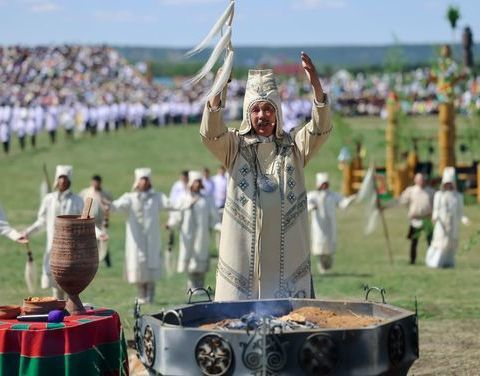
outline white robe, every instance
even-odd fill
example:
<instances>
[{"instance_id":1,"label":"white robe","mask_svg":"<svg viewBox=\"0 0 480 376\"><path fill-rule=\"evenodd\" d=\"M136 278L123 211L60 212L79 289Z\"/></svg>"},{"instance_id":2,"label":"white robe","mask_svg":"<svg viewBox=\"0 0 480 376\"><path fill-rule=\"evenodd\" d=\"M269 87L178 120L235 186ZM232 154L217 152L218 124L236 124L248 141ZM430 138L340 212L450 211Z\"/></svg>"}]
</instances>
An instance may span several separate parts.
<instances>
[{"instance_id":1,"label":"white robe","mask_svg":"<svg viewBox=\"0 0 480 376\"><path fill-rule=\"evenodd\" d=\"M160 220L159 215L160 211L170 209L170 205L166 196L162 193L151 190L147 192L129 192L124 194L119 198L112 202L111 209L114 211L121 211L127 215L126 228L125 261L125 274L126 278L129 283L146 283L153 282L162 275L163 259L160 231Z\"/></svg>"},{"instance_id":2,"label":"white robe","mask_svg":"<svg viewBox=\"0 0 480 376\"><path fill-rule=\"evenodd\" d=\"M61 215L80 215L84 205L83 201L80 197L69 190L62 193L58 191L48 193L43 199L37 215L37 219L26 231L27 237L39 231L44 227L46 228L46 245L43 264L41 283L41 288L46 288L55 286L50 270L50 254L52 246L54 233L54 225L56 216Z\"/></svg>"},{"instance_id":3,"label":"white robe","mask_svg":"<svg viewBox=\"0 0 480 376\"><path fill-rule=\"evenodd\" d=\"M311 214L311 229L310 233L311 245L311 253L314 255L332 255L335 253L337 238L336 208L345 209L352 201L352 197L345 198L338 193L327 190L317 190L307 193L308 210Z\"/></svg>"},{"instance_id":4,"label":"white robe","mask_svg":"<svg viewBox=\"0 0 480 376\"><path fill-rule=\"evenodd\" d=\"M5 236L14 241L18 240L21 236L17 231L10 227L10 226L3 211L1 207L0 208L0 235L1 235Z\"/></svg>"},{"instance_id":5,"label":"white robe","mask_svg":"<svg viewBox=\"0 0 480 376\"><path fill-rule=\"evenodd\" d=\"M219 225L218 214L212 199L201 195L193 195L189 192L179 201L179 205L186 209L173 213L169 221L169 225L174 227L179 226L179 256L177 272L181 273L185 272L190 273L205 273L209 270L210 230Z\"/></svg>"},{"instance_id":6,"label":"white robe","mask_svg":"<svg viewBox=\"0 0 480 376\"><path fill-rule=\"evenodd\" d=\"M459 225L463 218L463 196L459 193L455 191L439 191L435 193L433 208L432 219L435 223L432 241L430 246L427 251L426 258L426 262L427 266L433 268L454 267L455 263L455 255L459 242Z\"/></svg>"}]
</instances>

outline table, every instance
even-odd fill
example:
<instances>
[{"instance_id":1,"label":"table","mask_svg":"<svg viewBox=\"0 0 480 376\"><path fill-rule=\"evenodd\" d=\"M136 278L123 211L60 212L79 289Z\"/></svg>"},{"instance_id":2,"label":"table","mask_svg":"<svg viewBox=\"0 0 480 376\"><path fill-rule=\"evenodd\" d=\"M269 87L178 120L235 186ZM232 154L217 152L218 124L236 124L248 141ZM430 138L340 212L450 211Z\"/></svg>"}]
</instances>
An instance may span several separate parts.
<instances>
[{"instance_id":1,"label":"table","mask_svg":"<svg viewBox=\"0 0 480 376\"><path fill-rule=\"evenodd\" d=\"M119 316L115 311L103 308L87 312L81 315L66 316L64 322L58 323L36 322L23 322L16 320L0 320L0 376L25 375L31 376L56 375L80 376L91 375L128 375L128 359L126 346Z\"/></svg>"}]
</instances>

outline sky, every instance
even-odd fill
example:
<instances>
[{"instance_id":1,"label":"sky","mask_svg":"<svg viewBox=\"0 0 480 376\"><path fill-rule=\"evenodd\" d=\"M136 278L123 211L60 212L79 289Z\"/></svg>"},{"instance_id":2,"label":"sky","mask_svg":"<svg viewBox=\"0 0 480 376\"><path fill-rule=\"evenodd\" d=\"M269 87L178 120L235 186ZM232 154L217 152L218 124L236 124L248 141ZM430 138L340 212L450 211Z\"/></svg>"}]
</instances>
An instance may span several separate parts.
<instances>
[{"instance_id":1,"label":"sky","mask_svg":"<svg viewBox=\"0 0 480 376\"><path fill-rule=\"evenodd\" d=\"M480 0L261 0L236 0L236 9L233 32L233 44L239 46L378 45L392 44L395 39L402 43L425 43L450 41L453 37L445 16L449 4L459 6L462 17L459 22L459 31L467 24L473 29L474 40L480 40ZM75 43L153 46L190 47L200 41L228 4L229 0L0 0L0 45L25 44L29 45L42 44Z\"/></svg>"}]
</instances>

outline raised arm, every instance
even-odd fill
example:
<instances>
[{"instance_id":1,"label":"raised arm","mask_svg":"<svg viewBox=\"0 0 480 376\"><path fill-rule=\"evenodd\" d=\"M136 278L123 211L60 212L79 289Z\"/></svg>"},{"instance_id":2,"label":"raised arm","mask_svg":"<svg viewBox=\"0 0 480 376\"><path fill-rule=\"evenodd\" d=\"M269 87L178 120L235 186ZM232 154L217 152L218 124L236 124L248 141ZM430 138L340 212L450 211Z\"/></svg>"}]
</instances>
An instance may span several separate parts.
<instances>
[{"instance_id":1,"label":"raised arm","mask_svg":"<svg viewBox=\"0 0 480 376\"><path fill-rule=\"evenodd\" d=\"M304 164L305 166L328 137L332 129L330 113L330 109L327 102L327 98L323 91L315 66L309 56L302 51L301 56L302 65L305 71L307 78L311 84L314 95L314 100L312 108L312 120L296 133L295 138L295 143L304 156Z\"/></svg>"},{"instance_id":2,"label":"raised arm","mask_svg":"<svg viewBox=\"0 0 480 376\"><path fill-rule=\"evenodd\" d=\"M238 138L235 132L230 132L225 124L222 107L225 106L227 87L225 86L221 93L219 93L212 97L208 100L204 109L200 130L200 134L205 145L216 158L217 158L228 170L235 157L238 146ZM220 72L220 70L217 74L217 79Z\"/></svg>"},{"instance_id":3,"label":"raised arm","mask_svg":"<svg viewBox=\"0 0 480 376\"><path fill-rule=\"evenodd\" d=\"M112 201L110 205L109 210L113 212L117 211L127 213L131 206L131 201L129 195L125 193L121 197L116 200Z\"/></svg>"},{"instance_id":4,"label":"raised arm","mask_svg":"<svg viewBox=\"0 0 480 376\"><path fill-rule=\"evenodd\" d=\"M238 137L236 133L229 131L225 124L223 116L223 111L220 107L212 106L209 101L205 107L202 118L200 133L203 143L218 160L228 169L229 169L236 155L238 147Z\"/></svg>"}]
</instances>

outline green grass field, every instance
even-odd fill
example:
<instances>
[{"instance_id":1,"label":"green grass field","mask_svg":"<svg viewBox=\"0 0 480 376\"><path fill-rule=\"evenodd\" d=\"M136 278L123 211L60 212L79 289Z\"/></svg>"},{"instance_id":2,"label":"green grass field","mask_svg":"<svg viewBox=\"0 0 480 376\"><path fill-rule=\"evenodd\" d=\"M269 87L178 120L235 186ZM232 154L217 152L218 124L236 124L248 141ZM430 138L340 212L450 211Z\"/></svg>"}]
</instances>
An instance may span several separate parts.
<instances>
[{"instance_id":1,"label":"green grass field","mask_svg":"<svg viewBox=\"0 0 480 376\"><path fill-rule=\"evenodd\" d=\"M388 264L384 237L380 228L367 238L363 234L364 212L362 207L354 207L338 214L339 236L337 253L332 273L321 277L315 270L314 279L317 297L339 299L363 299L363 284L384 287L387 291L387 302L413 310L415 297L417 298L420 318L421 358L415 365L415 374L475 374L480 368L479 357L474 355L475 341L477 350L480 319L480 246L470 246L480 225L480 210L476 204L465 207L473 225L461 228L461 242L457 256L457 268L449 270L430 270L424 266L425 244L421 242L417 266L408 266L408 251L406 210L400 207L386 212L395 259L393 267ZM167 193L181 169L199 169L207 165L214 171L218 164L201 144L196 125L155 129L150 127L144 130L121 129L117 134L86 137L67 142L61 134L58 144L50 146L44 134L39 138L37 150L20 152L14 143L10 157L0 156L0 200L11 224L20 230L33 222L40 202L39 187L42 180L42 164L46 162L52 178L55 164L72 164L74 168L73 190L77 192L88 185L91 174L98 173L104 177L104 186L116 197L131 189L134 167L148 166L153 169L153 182L156 189ZM82 295L83 301L115 309L121 314L128 339L132 337L132 312L135 288L123 281L124 219L119 215L113 215L110 227L110 245L114 268L108 269L102 264L93 282ZM318 171L328 171L331 175L333 189L340 190L341 175L335 159L343 142L361 136L367 148L367 155L380 165L384 160L384 121L379 119L361 118L339 123L332 136L306 170L307 187L313 190L314 174ZM23 278L23 271L26 258L24 247L1 237L0 242L0 304L21 304L22 298L28 295ZM175 275L158 281L156 304L142 308L144 312L155 312L166 306L185 302L185 275ZM418 134L436 136L436 118L416 118L408 130ZM31 239L39 274L45 241L44 233ZM211 268L206 281L214 287L216 259L212 258ZM459 134L465 134L466 122L460 121ZM420 157L424 157L427 153L420 149ZM37 293L47 295L51 292L45 290ZM445 350L450 356L444 356Z\"/></svg>"}]
</instances>

